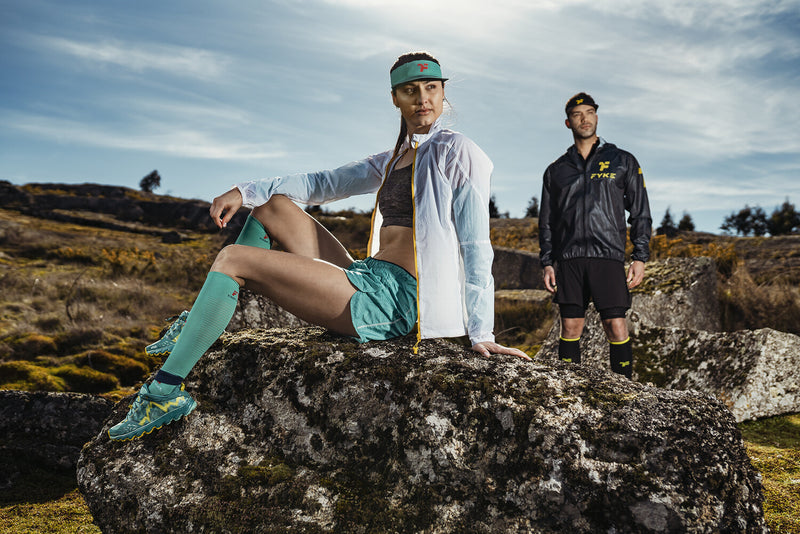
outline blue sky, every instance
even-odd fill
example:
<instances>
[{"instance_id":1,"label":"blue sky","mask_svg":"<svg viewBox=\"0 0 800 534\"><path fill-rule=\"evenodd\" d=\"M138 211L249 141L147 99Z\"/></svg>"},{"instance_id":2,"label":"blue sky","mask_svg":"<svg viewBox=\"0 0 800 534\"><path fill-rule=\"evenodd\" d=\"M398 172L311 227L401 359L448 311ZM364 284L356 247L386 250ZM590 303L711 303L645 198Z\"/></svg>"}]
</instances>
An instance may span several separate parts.
<instances>
[{"instance_id":1,"label":"blue sky","mask_svg":"<svg viewBox=\"0 0 800 534\"><path fill-rule=\"evenodd\" d=\"M362 0L240 1L0 0L0 179L19 184L32 182L99 183L137 187L140 179L156 168L163 179L159 192L209 201L238 181L329 168L393 147L400 120L389 96L388 69L399 54L424 48L439 58L447 77L448 125L474 139L494 161L493 189L499 211L521 217L532 196L540 196L542 172L573 142L563 122L563 103L577 91L589 91L599 104L599 135L635 154L644 169L655 226L669 206L676 220L687 210L700 230L717 232L725 216L747 204L763 206L768 215L787 198L800 208L800 144L795 131L800 80L800 0L728 0L692 1L616 0L372 1ZM372 209L374 198L360 197L334 203L331 208Z\"/></svg>"}]
</instances>

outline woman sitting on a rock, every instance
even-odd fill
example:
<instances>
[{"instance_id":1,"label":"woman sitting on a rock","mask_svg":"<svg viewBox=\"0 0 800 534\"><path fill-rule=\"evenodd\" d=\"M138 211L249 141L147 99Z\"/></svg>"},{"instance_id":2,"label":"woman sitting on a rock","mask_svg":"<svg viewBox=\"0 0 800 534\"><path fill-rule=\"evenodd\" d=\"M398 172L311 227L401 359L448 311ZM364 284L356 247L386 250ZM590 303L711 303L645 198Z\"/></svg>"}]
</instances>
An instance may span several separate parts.
<instances>
[{"instance_id":1,"label":"woman sitting on a rock","mask_svg":"<svg viewBox=\"0 0 800 534\"><path fill-rule=\"evenodd\" d=\"M150 384L143 385L126 418L108 431L113 440L135 439L191 412L197 405L181 384L198 360L222 333L235 312L239 290L243 287L265 296L303 320L365 342L407 335L417 326L417 339L469 335L473 350L488 357L492 352L528 358L523 352L494 343L493 324L494 290L488 209L492 163L476 144L461 134L442 127L439 119L443 111L445 80L437 60L425 52L402 55L390 70L392 100L401 113L401 128L395 148L333 170L246 182L214 199L209 214L221 229L242 205L253 208L235 244L225 247L218 255L187 318L179 320L157 344L169 356ZM342 244L292 201L315 205L378 191L368 249L370 257L355 262ZM286 252L270 250L271 237L279 241Z\"/></svg>"}]
</instances>

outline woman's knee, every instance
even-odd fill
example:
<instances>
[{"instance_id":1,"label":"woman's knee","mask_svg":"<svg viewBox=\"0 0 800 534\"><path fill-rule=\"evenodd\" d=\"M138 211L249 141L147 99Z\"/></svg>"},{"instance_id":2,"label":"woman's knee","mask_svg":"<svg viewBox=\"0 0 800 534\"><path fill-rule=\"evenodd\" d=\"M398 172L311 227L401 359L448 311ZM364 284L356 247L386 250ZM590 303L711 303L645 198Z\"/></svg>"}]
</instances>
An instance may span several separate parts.
<instances>
[{"instance_id":1,"label":"woman's knee","mask_svg":"<svg viewBox=\"0 0 800 534\"><path fill-rule=\"evenodd\" d=\"M241 245L233 244L226 246L219 251L210 269L212 271L220 272L229 276L234 277L238 276L236 266L241 260L242 254L245 250L246 247Z\"/></svg>"}]
</instances>

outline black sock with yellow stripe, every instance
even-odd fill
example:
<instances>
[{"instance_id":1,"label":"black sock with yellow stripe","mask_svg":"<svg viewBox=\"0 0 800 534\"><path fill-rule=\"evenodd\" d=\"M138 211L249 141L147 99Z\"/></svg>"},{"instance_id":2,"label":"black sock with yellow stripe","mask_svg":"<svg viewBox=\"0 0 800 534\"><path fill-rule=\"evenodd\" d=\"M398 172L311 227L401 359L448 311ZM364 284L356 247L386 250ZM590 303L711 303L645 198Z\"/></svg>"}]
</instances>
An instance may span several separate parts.
<instances>
[{"instance_id":1,"label":"black sock with yellow stripe","mask_svg":"<svg viewBox=\"0 0 800 534\"><path fill-rule=\"evenodd\" d=\"M610 342L610 356L611 368L613 372L624 375L628 379L632 379L632 346L629 336L626 340L619 342Z\"/></svg>"},{"instance_id":2,"label":"black sock with yellow stripe","mask_svg":"<svg viewBox=\"0 0 800 534\"><path fill-rule=\"evenodd\" d=\"M558 351L559 355L559 359L566 362L580 364L581 362L580 346L579 342L580 338L572 339L566 339L560 336L559 341L559 347Z\"/></svg>"}]
</instances>

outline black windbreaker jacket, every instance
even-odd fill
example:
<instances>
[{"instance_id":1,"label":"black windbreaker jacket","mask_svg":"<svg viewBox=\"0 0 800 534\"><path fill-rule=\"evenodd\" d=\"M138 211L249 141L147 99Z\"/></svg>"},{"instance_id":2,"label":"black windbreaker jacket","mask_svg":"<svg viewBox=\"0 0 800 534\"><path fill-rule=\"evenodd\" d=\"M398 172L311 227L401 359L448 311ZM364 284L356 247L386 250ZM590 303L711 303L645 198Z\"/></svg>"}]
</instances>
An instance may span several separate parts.
<instances>
[{"instance_id":1,"label":"black windbreaker jacket","mask_svg":"<svg viewBox=\"0 0 800 534\"><path fill-rule=\"evenodd\" d=\"M642 170L634 156L610 143L601 140L585 162L573 144L563 156L550 165L544 173L539 224L540 260L543 267L558 261L582 257L611 259L623 262L625 258L626 232L625 210L629 212L630 235L633 246L632 260L648 261L652 222Z\"/></svg>"}]
</instances>

